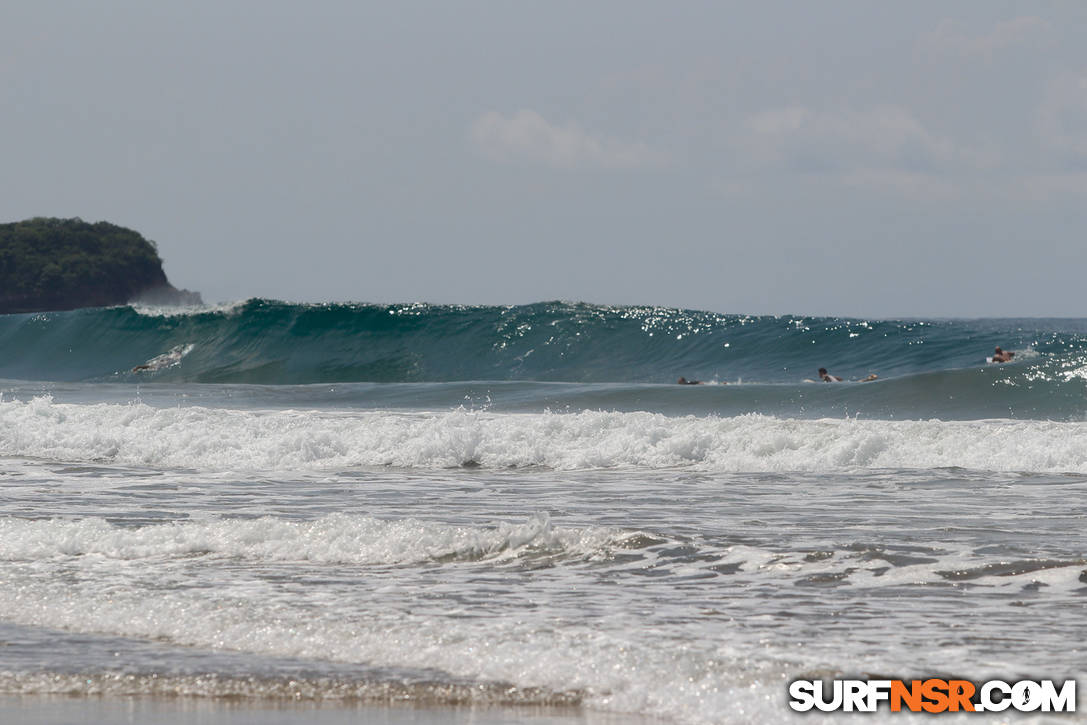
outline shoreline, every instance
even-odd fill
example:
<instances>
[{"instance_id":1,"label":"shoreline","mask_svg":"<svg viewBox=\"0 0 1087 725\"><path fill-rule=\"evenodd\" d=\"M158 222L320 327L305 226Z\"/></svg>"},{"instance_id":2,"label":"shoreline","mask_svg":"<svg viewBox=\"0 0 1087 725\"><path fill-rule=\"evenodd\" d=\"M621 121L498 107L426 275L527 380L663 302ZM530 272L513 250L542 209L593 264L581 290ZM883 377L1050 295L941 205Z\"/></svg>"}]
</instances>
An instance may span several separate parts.
<instances>
[{"instance_id":1,"label":"shoreline","mask_svg":"<svg viewBox=\"0 0 1087 725\"><path fill-rule=\"evenodd\" d=\"M214 698L156 695L0 694L0 721L32 725L55 725L59 723L93 722L97 725L129 725L133 723L152 722L161 725L270 725L299 722L303 717L308 725L352 725L362 722L372 725L512 725L516 723L543 725L661 725L668 721L631 714L588 710L579 706L489 705L440 706L431 704L324 701L295 701L260 698Z\"/></svg>"}]
</instances>

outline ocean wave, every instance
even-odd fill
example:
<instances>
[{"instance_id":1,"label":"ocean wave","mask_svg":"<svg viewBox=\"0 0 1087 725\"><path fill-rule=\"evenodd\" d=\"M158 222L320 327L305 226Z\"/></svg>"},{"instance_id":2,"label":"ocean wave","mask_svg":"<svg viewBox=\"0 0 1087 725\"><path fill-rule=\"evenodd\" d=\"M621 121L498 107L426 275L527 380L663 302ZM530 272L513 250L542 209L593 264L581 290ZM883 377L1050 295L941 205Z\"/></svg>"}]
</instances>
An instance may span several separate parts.
<instances>
[{"instance_id":1,"label":"ocean wave","mask_svg":"<svg viewBox=\"0 0 1087 725\"><path fill-rule=\"evenodd\" d=\"M656 534L609 527L556 527L547 513L536 514L521 522L498 521L490 525L456 525L410 518L387 520L361 515L336 513L309 519L220 517L131 526L114 524L100 517L42 519L0 518L0 561L18 565L50 562L52 567L78 562L103 576L131 565L227 566L240 561L259 566L373 567L478 564L488 566L550 566L592 562L612 570L652 571L660 579L709 576L756 584L764 579L785 580L797 587L843 586L885 589L900 586L968 585L1015 590L1042 581L1069 591L1080 588L1086 558L1011 557L941 545L898 547L856 542L798 550L763 548L726 541L671 539Z\"/></svg>"},{"instance_id":2,"label":"ocean wave","mask_svg":"<svg viewBox=\"0 0 1087 725\"><path fill-rule=\"evenodd\" d=\"M486 561L492 563L544 557L592 559L606 557L612 550L628 547L636 535L605 527L579 529L553 526L549 515L538 514L521 523L498 522L494 527L454 526L411 519L389 521L359 515L333 514L314 520L296 521L270 517L177 522L137 527L119 527L99 518L40 520L0 518L0 561L31 561L61 557L95 557L125 561L187 559L194 557L233 558L265 563L310 562L319 564L382 565Z\"/></svg>"},{"instance_id":3,"label":"ocean wave","mask_svg":"<svg viewBox=\"0 0 1087 725\"><path fill-rule=\"evenodd\" d=\"M433 382L475 380L672 383L680 377L721 382L797 383L815 377L820 366L850 381L876 374L882 379L986 365L985 358L997 344L1018 352L1015 370L1055 381L1087 364L1087 324L1082 320L891 321L790 316L756 317L647 306L609 306L555 301L521 306L302 304L253 299L221 305L186 308L121 307L0 316L0 378L64 381L145 381L284 384L336 382ZM185 344L197 348L177 367L132 372L141 363Z\"/></svg>"},{"instance_id":4,"label":"ocean wave","mask_svg":"<svg viewBox=\"0 0 1087 725\"><path fill-rule=\"evenodd\" d=\"M191 407L157 408L142 404L67 404L40 397L27 401L0 401L0 455L34 457L60 461L185 468L219 471L345 469L355 467L441 468L472 466L494 469L541 467L560 470L685 468L722 472L801 471L821 472L866 469L928 469L954 467L988 471L1087 473L1087 422L985 420L980 421L820 419L804 420L753 414L730 417L665 415L645 412L507 413L461 410L444 412L328 411L256 411Z\"/></svg>"},{"instance_id":5,"label":"ocean wave","mask_svg":"<svg viewBox=\"0 0 1087 725\"><path fill-rule=\"evenodd\" d=\"M213 315L217 314L226 315L233 314L243 309L247 303L247 299L213 304L206 304L179 306L173 305L158 305L136 302L127 305L110 308L122 310L129 308L139 315L152 318L191 317L201 315Z\"/></svg>"}]
</instances>

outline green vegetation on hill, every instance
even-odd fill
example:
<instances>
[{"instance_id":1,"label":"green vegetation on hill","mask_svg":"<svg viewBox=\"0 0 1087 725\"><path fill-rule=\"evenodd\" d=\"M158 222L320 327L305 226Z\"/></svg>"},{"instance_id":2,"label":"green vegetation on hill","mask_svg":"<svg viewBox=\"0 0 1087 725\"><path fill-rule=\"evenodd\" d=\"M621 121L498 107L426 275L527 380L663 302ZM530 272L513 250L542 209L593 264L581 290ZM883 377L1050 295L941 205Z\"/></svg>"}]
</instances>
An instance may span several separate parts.
<instances>
[{"instance_id":1,"label":"green vegetation on hill","mask_svg":"<svg viewBox=\"0 0 1087 725\"><path fill-rule=\"evenodd\" d=\"M174 289L168 282L154 243L132 230L105 222L89 223L78 219L38 218L0 225L0 313L58 310L123 304L145 295L167 302L181 303L199 301L199 296Z\"/></svg>"}]
</instances>

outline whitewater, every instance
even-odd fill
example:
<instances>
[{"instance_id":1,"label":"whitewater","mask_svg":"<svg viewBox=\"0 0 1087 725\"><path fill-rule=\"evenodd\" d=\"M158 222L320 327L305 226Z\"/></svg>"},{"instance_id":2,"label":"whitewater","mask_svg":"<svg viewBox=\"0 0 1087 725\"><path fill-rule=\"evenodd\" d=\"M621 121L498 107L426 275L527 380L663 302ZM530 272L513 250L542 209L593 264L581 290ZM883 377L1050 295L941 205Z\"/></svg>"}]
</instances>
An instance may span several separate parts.
<instances>
[{"instance_id":1,"label":"whitewater","mask_svg":"<svg viewBox=\"0 0 1087 725\"><path fill-rule=\"evenodd\" d=\"M190 309L121 307L0 317L0 697L148 698L351 707L400 703L485 720L498 707L505 722L662 723L821 722L788 709L788 683L813 678L1083 679L1087 633L1087 320L884 320L728 315L697 311L552 302L515 307L247 302ZM946 716L977 722L1046 722L1045 715ZM1009 364L986 362L996 344L1017 353ZM869 722L922 720L884 709ZM846 379L841 383L812 382L820 366ZM680 375L706 384L676 386Z\"/></svg>"}]
</instances>

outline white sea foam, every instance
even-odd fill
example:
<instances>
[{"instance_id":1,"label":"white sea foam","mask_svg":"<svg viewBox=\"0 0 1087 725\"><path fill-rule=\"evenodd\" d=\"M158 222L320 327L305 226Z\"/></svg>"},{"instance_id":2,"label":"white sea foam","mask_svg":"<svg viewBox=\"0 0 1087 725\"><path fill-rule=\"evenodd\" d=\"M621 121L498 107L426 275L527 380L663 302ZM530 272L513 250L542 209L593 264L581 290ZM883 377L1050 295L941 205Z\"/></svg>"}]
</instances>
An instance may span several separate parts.
<instances>
[{"instance_id":1,"label":"white sea foam","mask_svg":"<svg viewBox=\"0 0 1087 725\"><path fill-rule=\"evenodd\" d=\"M43 519L0 518L0 562L59 562L64 559L102 563L158 565L168 561L191 563L195 557L206 557L207 562L245 561L252 565L271 564L374 566L485 562L491 565L542 556L588 561L605 561L614 569L653 567L674 577L704 573L726 564L736 567L728 576L746 580L803 580L841 574L841 583L864 587L966 580L991 586L1022 586L1024 582L1041 581L1077 588L1084 560L1026 559L1011 561L961 550L932 551L928 561L895 565L878 551L828 551L821 556L740 545L697 544L697 556L667 553L677 544L612 527L557 527L547 514L537 514L520 523L498 522L490 526L455 525L414 519L387 520L352 514L331 514L314 519L298 520L273 517L195 520L122 527L99 517ZM626 565L612 560L616 552L638 549L638 559Z\"/></svg>"},{"instance_id":2,"label":"white sea foam","mask_svg":"<svg viewBox=\"0 0 1087 725\"><path fill-rule=\"evenodd\" d=\"M432 413L275 411L261 412L194 407L161 409L141 404L59 404L46 397L26 401L0 401L0 455L216 470L296 470L380 466L439 468L469 464L492 468L539 466L563 470L624 467L653 469L679 467L722 472L961 468L996 471L1087 472L1087 423L1035 421L868 421L853 419L795 420L755 414L726 418L590 411L568 414L509 414L462 410Z\"/></svg>"},{"instance_id":3,"label":"white sea foam","mask_svg":"<svg viewBox=\"0 0 1087 725\"><path fill-rule=\"evenodd\" d=\"M543 517L485 527L331 514L305 523L267 517L120 527L95 517L77 521L0 519L0 608L7 623L55 630L116 635L198 648L447 673L450 677L572 694L590 706L615 711L655 714L690 723L779 721L790 716L782 704L787 681L819 668L823 653L798 649L787 657L760 638L759 620L780 625L779 615L747 609L747 632L731 625L721 637L722 615L675 597L669 583L608 588L609 606L578 600L577 591L588 583L578 569L550 569L526 579L499 582L493 594L507 599L502 607L478 587L494 586L494 567L448 567L449 557L464 559L510 555L536 548L593 557L624 543L624 535L610 528L563 529ZM709 599L723 609L743 590L802 583L805 578L849 571L849 584L864 587L926 586L943 580L938 572L999 562L953 551L932 562L895 568L877 576L878 561L863 561L849 550L809 562L802 553L739 545L701 548L685 567L701 569L722 561L741 565L740 573L721 576L719 589L733 594ZM30 672L20 675L0 673L0 691L146 694L163 693L260 696L367 697L382 689L343 683L273 683L195 680L185 677L45 676ZM981 575L975 582L987 587L1022 588L1027 582L1042 582L1069 595L1078 588L1078 563L1028 573ZM953 660L946 646L924 661L909 661L924 671ZM646 626L639 606L664 610L657 626ZM662 564L672 545L666 542L642 564ZM569 606L590 606L592 620L572 618ZM338 580L339 586L310 586L313 576ZM447 562L439 575L432 564L437 557ZM673 565L674 577L696 573ZM385 572L387 564L418 565ZM849 666L869 665L859 653ZM481 702L495 692L479 687ZM896 662L891 654L876 663Z\"/></svg>"},{"instance_id":4,"label":"white sea foam","mask_svg":"<svg viewBox=\"0 0 1087 725\"><path fill-rule=\"evenodd\" d=\"M289 605L271 598L241 600L226 593L214 596L118 587L94 594L43 585L22 585L18 592L0 591L0 601L11 620L27 625L90 632L115 632L131 637L209 649L223 649L267 655L445 671L454 677L543 689L559 693L578 693L588 705L608 710L679 716L685 723L722 722L719 713L729 712L759 673L728 646L718 643L691 644L684 657L675 657L651 637L617 631L597 632L575 628L560 629L505 616L434 618L406 612L377 610L366 616L345 614L316 599ZM778 710L783 675L763 666L772 683L759 682L761 692Z\"/></svg>"},{"instance_id":5,"label":"white sea foam","mask_svg":"<svg viewBox=\"0 0 1087 725\"><path fill-rule=\"evenodd\" d=\"M245 306L249 300L239 300L230 302L224 302L216 304L206 304L179 306L167 305L155 305L137 302L130 305L138 315L152 317L181 317L215 313L224 314L232 314Z\"/></svg>"},{"instance_id":6,"label":"white sea foam","mask_svg":"<svg viewBox=\"0 0 1087 725\"><path fill-rule=\"evenodd\" d=\"M311 587L304 584L322 564L419 562L436 556L490 553L541 547L594 555L617 541L610 529L557 529L541 516L520 525L467 528L407 521L381 522L363 517L331 516L303 525L269 519L154 525L128 530L94 518L82 521L3 521L0 527L0 570L7 585L0 589L0 608L7 622L25 626L158 640L179 645L309 659L447 672L454 677L578 694L593 705L623 712L716 712L738 673L753 674L736 654L736 670L721 667L733 649L718 642L694 642L682 656L657 646L657 633L640 631L633 616L621 610L607 612L593 628L559 621L569 616L563 605L579 582L560 571L512 594L528 607L492 607L488 596L451 582L457 572L443 569L443 576L428 576L429 565L405 572L331 570L345 583L339 587ZM251 560L242 568L220 555L263 560L275 577L251 576ZM0 675L0 687L47 689L56 685L25 678L7 684ZM496 595L510 597L508 582L498 587ZM451 587L461 595L434 599ZM155 683L127 682L127 686L155 688ZM487 587L476 571L475 587Z\"/></svg>"},{"instance_id":7,"label":"white sea foam","mask_svg":"<svg viewBox=\"0 0 1087 725\"><path fill-rule=\"evenodd\" d=\"M294 521L271 517L168 523L135 528L114 526L100 518L41 520L0 518L0 561L32 561L61 557L94 557L128 561L186 558L194 556L227 557L259 562L309 562L325 564L382 565L410 563L513 559L521 555L551 554L593 559L621 546L633 535L605 527L582 529L554 527L546 514L539 514L520 524L501 522L490 528L454 526L411 519L388 521L365 516L334 514L314 520Z\"/></svg>"}]
</instances>

